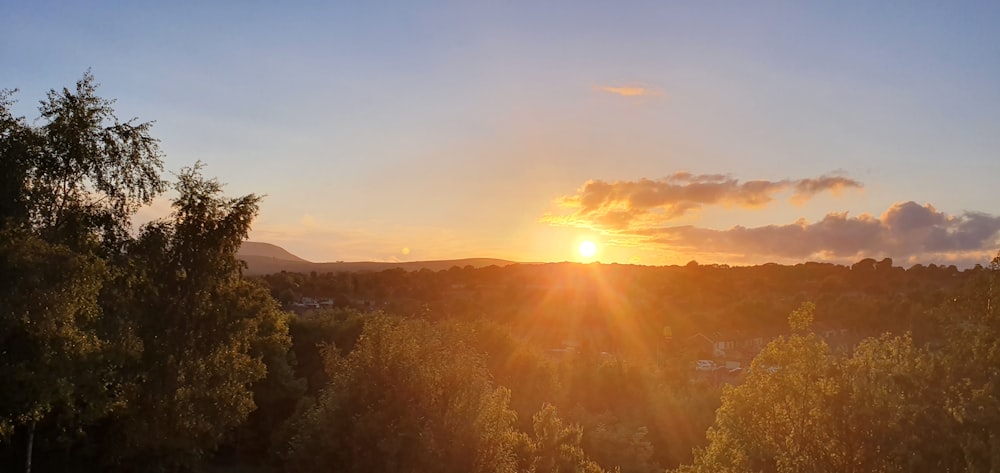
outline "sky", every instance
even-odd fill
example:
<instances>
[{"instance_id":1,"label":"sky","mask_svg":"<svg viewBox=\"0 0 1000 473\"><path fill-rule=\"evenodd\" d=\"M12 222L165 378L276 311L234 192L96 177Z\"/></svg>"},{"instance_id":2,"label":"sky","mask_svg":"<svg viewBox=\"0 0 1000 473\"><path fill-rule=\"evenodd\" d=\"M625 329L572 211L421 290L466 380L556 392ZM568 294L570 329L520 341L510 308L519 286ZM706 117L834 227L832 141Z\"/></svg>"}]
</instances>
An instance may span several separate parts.
<instances>
[{"instance_id":1,"label":"sky","mask_svg":"<svg viewBox=\"0 0 1000 473\"><path fill-rule=\"evenodd\" d=\"M987 264L1000 248L1000 155L1000 2L562 2L252 2L39 2L7 2L0 17L0 88L18 88L16 111L37 125L37 103L49 89L71 87L89 68L122 119L152 120L170 173L201 160L231 195L266 195L249 239L276 244L311 261L409 261L481 257L526 261L591 261L646 264L722 263L735 265L893 258L895 264ZM170 212L163 198L138 216L147 220ZM582 241L593 241L598 252L588 259L576 250Z\"/></svg>"}]
</instances>

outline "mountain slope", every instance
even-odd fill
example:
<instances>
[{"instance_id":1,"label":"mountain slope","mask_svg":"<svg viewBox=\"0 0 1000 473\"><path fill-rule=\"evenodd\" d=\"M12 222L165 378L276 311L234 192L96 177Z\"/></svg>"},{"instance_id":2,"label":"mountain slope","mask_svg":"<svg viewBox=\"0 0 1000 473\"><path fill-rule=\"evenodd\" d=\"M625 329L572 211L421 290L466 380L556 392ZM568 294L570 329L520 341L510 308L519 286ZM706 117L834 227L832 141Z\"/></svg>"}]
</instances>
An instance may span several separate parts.
<instances>
[{"instance_id":1,"label":"mountain slope","mask_svg":"<svg viewBox=\"0 0 1000 473\"><path fill-rule=\"evenodd\" d=\"M267 243L246 241L242 243L237 255L242 259L246 257L265 258L283 261L308 263L308 261L292 254L279 246Z\"/></svg>"},{"instance_id":2,"label":"mountain slope","mask_svg":"<svg viewBox=\"0 0 1000 473\"><path fill-rule=\"evenodd\" d=\"M402 262L338 262L316 263L305 260L294 255L280 247L272 244L248 241L243 243L237 256L248 264L245 274L252 275L270 274L282 271L295 272L309 272L314 271L318 273L335 272L374 272L397 268L409 271L417 271L424 269L435 271L446 270L456 266L462 267L471 266L476 268L494 265L505 266L516 263L507 260L488 258L472 258L449 260Z\"/></svg>"}]
</instances>

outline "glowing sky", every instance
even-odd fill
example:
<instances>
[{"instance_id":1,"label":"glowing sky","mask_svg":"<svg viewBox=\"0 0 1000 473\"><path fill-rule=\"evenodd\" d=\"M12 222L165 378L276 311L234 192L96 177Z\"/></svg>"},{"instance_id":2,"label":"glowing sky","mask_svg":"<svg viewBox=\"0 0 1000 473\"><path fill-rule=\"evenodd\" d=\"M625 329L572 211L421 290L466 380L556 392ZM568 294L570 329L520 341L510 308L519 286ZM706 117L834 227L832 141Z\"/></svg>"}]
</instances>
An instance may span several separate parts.
<instances>
[{"instance_id":1,"label":"glowing sky","mask_svg":"<svg viewBox=\"0 0 1000 473\"><path fill-rule=\"evenodd\" d=\"M7 2L0 17L0 87L20 88L18 111L33 121L35 104L49 88L69 86L89 67L122 118L153 120L171 172L200 160L235 193L267 194L251 239L277 244L308 260L419 260L492 256L523 261L581 260L576 249L587 239L598 244L597 260L651 264L788 262L893 257L898 265L935 262L986 263L1000 246L1000 192L995 184L1000 172L1000 4L949 2L315 2L106 2Z\"/></svg>"}]
</instances>

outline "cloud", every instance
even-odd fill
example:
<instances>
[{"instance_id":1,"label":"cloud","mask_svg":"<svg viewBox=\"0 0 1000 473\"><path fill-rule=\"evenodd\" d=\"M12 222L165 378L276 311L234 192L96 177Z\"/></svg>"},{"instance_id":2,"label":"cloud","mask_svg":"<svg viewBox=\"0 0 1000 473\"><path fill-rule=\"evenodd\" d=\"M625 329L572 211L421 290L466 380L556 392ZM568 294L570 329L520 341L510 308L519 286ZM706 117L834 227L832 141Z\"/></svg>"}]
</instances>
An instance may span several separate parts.
<instances>
[{"instance_id":1,"label":"cloud","mask_svg":"<svg viewBox=\"0 0 1000 473\"><path fill-rule=\"evenodd\" d=\"M800 204L823 192L839 193L845 189L861 189L863 184L847 177L826 175L815 178L773 181L763 180L740 181L726 175L714 174L697 175L685 172L679 172L665 178L608 182L600 180L587 181L575 194L561 197L558 201L563 208L572 209L570 213L545 215L542 220L554 224L617 231L628 231L660 226L709 205L735 206L747 208L759 208L770 204L780 192L792 192L791 201Z\"/></svg>"},{"instance_id":2,"label":"cloud","mask_svg":"<svg viewBox=\"0 0 1000 473\"><path fill-rule=\"evenodd\" d=\"M921 257L978 262L986 261L1000 244L1000 217L976 212L967 212L960 215L949 215L939 211L929 204L922 205L910 201L893 204L878 218L868 214L851 217L846 213L829 213L820 221L811 223L801 220L785 225L772 225L749 228L739 225L723 231L692 226L678 226L644 230L636 233L648 244L660 245L676 250L723 255L744 259L774 258L799 260L810 258L849 260L854 258L877 256L912 259Z\"/></svg>"},{"instance_id":3,"label":"cloud","mask_svg":"<svg viewBox=\"0 0 1000 473\"><path fill-rule=\"evenodd\" d=\"M855 188L860 188L861 184L857 181L844 177L838 176L825 175L815 179L802 179L796 182L794 186L794 193L791 200L795 203L803 203L817 194L829 191L835 196L839 195L844 189Z\"/></svg>"},{"instance_id":4,"label":"cloud","mask_svg":"<svg viewBox=\"0 0 1000 473\"><path fill-rule=\"evenodd\" d=\"M617 95L628 97L653 96L659 96L663 94L659 91L644 87L632 86L623 86L619 87L611 86L597 86L597 90Z\"/></svg>"}]
</instances>

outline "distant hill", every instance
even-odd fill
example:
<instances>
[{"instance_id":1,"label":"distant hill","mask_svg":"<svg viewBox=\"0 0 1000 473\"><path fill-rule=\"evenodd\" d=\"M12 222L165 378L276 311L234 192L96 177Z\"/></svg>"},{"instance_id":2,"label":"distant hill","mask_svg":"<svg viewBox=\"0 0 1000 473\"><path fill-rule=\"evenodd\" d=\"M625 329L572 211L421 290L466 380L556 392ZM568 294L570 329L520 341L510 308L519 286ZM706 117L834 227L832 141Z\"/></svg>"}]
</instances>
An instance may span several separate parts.
<instances>
[{"instance_id":1,"label":"distant hill","mask_svg":"<svg viewBox=\"0 0 1000 473\"><path fill-rule=\"evenodd\" d=\"M252 275L270 274L282 271L307 273L313 271L319 273L334 272L376 272L388 269L400 268L409 271L417 271L424 269L435 271L446 270L456 266L462 267L471 266L476 268L494 265L499 266L507 266L516 262L507 260L488 258L472 258L449 260L403 262L336 262L316 263L305 260L294 255L280 247L272 244L248 241L243 243L238 253L238 257L249 265L245 274Z\"/></svg>"},{"instance_id":2,"label":"distant hill","mask_svg":"<svg viewBox=\"0 0 1000 473\"><path fill-rule=\"evenodd\" d=\"M292 254L286 250L278 246L268 243L245 241L242 244L237 254L240 258L249 257L253 257L268 258L283 261L287 261L308 263L308 261Z\"/></svg>"}]
</instances>

